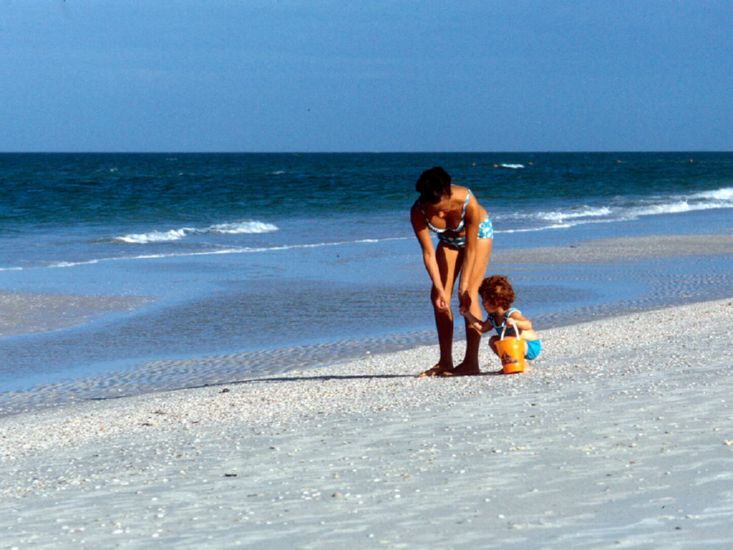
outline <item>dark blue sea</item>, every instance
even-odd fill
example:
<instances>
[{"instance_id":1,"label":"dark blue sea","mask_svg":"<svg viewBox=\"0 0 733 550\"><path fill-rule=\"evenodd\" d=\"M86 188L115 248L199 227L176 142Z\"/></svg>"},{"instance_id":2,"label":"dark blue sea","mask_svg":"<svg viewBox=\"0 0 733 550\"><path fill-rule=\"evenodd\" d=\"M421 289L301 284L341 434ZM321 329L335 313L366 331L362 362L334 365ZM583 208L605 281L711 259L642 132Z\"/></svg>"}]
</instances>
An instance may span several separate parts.
<instances>
[{"instance_id":1,"label":"dark blue sea","mask_svg":"<svg viewBox=\"0 0 733 550\"><path fill-rule=\"evenodd\" d=\"M527 263L493 266L516 281L522 308L541 328L641 308L728 296L732 288L730 255L680 259L651 258L583 265L531 263L533 247L568 247L587 240L656 235L733 234L733 153L512 153L418 154L0 154L0 289L5 319L0 325L0 390L6 394L53 387L59 400L77 391L82 398L117 390L127 393L243 379L270 372L332 364L341 359L434 341L428 282L408 217L418 174L431 166L442 165L457 183L470 187L495 220L494 251L527 249Z\"/></svg>"}]
</instances>

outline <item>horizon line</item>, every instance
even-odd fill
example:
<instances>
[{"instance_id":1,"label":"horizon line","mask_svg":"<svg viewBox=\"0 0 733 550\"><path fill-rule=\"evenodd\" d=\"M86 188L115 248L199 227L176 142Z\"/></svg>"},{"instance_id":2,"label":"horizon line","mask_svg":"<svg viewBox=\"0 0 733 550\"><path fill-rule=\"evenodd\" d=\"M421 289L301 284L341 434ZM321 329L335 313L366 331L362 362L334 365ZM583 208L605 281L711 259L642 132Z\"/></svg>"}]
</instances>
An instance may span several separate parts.
<instances>
[{"instance_id":1,"label":"horizon line","mask_svg":"<svg viewBox=\"0 0 733 550\"><path fill-rule=\"evenodd\" d=\"M334 155L345 154L385 155L408 154L558 154L633 154L656 153L733 153L733 149L729 150L721 149L660 149L638 150L612 150L498 150L494 151L486 150L460 150L438 151L421 150L411 151L369 151L365 150L325 151L236 151L230 150L212 151L187 151L165 150L139 151L110 150L58 151L51 150L47 151L38 150L20 151L0 151L0 155L23 154L136 154L142 155L147 154L155 155L162 154L188 154L197 155L210 154L233 155L241 154L304 155L330 154Z\"/></svg>"}]
</instances>

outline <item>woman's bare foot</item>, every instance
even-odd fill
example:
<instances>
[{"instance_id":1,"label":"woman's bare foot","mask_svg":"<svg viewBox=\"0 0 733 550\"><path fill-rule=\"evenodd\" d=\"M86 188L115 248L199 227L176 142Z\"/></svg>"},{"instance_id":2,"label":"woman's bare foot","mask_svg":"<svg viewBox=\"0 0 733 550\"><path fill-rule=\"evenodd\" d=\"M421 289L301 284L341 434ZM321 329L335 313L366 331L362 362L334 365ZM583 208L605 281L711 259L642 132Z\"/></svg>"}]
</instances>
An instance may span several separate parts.
<instances>
[{"instance_id":1,"label":"woman's bare foot","mask_svg":"<svg viewBox=\"0 0 733 550\"><path fill-rule=\"evenodd\" d=\"M477 375L481 373L481 372L478 366L473 366L466 363L461 363L453 369L449 371L446 371L438 375L439 376L447 377L458 376L468 376Z\"/></svg>"},{"instance_id":2,"label":"woman's bare foot","mask_svg":"<svg viewBox=\"0 0 733 550\"><path fill-rule=\"evenodd\" d=\"M419 378L426 377L435 377L450 376L446 373L451 373L454 369L451 367L445 367L438 363L426 371L422 372L418 375Z\"/></svg>"}]
</instances>

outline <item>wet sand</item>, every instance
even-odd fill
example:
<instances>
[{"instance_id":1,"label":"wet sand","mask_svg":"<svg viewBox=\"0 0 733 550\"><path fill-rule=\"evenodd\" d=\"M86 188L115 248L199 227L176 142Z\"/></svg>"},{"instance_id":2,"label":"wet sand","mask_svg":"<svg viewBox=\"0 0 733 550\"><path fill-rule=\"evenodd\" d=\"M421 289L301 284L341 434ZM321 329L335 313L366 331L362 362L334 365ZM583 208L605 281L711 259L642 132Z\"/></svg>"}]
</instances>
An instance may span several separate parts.
<instances>
[{"instance_id":1,"label":"wet sand","mask_svg":"<svg viewBox=\"0 0 733 550\"><path fill-rule=\"evenodd\" d=\"M111 312L130 311L149 301L144 298L120 296L94 296L7 292L0 291L0 337L44 332L81 325Z\"/></svg>"},{"instance_id":2,"label":"wet sand","mask_svg":"<svg viewBox=\"0 0 733 550\"><path fill-rule=\"evenodd\" d=\"M389 333L343 335L289 344L292 332L271 340L272 327L258 332L259 312L273 297L268 295L255 298L230 291L208 300L136 315L102 328L89 322L122 309L133 310L142 306L142 298L8 293L0 294L0 336L6 335L0 354L9 359L1 367L0 416L67 403L238 381L314 366L327 366L361 355L366 351L397 351L435 341L422 278L413 287L379 295L385 301L368 310L364 315L385 320ZM555 327L612 316L621 311L637 313L665 306L725 298L733 287L733 235L658 235L571 242L566 246L514 250L497 247L490 270L518 277L519 285L527 284L520 307L528 310L540 328ZM326 284L313 299L300 307L317 308L323 300L349 300L353 289L329 290ZM326 328L318 323L336 316L315 315L320 336L342 328L348 318L353 323L352 312ZM74 325L78 328L29 343L22 335ZM255 333L264 332L270 344L260 349ZM426 323L399 328L404 319L424 319ZM190 350L208 343L212 350Z\"/></svg>"},{"instance_id":3,"label":"wet sand","mask_svg":"<svg viewBox=\"0 0 733 550\"><path fill-rule=\"evenodd\" d=\"M686 259L692 256L733 254L733 236L717 234L709 235L658 235L643 237L630 237L582 241L565 246L553 247L537 247L530 249L497 249L492 256L492 264L553 263L598 263L650 258L682 257Z\"/></svg>"},{"instance_id":4,"label":"wet sand","mask_svg":"<svg viewBox=\"0 0 733 550\"><path fill-rule=\"evenodd\" d=\"M484 376L454 379L417 379L413 375L435 361L435 346L359 358L334 367L283 374L235 384L84 403L0 418L0 531L4 545L21 547L174 545L184 547L252 546L313 548L360 547L590 547L606 546L681 547L730 547L733 539L733 384L729 346L733 321L733 299L640 313L543 331L544 352L527 373L511 376L493 375L499 364L483 346Z\"/></svg>"}]
</instances>

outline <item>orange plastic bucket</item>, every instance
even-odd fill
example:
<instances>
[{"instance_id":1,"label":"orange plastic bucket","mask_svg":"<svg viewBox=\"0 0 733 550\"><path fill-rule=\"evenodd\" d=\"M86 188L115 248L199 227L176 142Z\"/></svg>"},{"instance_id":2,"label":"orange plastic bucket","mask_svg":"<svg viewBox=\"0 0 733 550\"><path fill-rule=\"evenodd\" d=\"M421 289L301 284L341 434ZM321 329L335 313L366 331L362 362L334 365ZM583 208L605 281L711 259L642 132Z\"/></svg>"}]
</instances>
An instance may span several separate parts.
<instances>
[{"instance_id":1,"label":"orange plastic bucket","mask_svg":"<svg viewBox=\"0 0 733 550\"><path fill-rule=\"evenodd\" d=\"M500 359L502 363L502 373L509 374L520 373L524 371L526 366L525 357L525 344L522 339L514 337L505 337L506 326L502 331L500 340L496 341L496 347ZM515 334L519 334L515 324L513 322Z\"/></svg>"}]
</instances>

